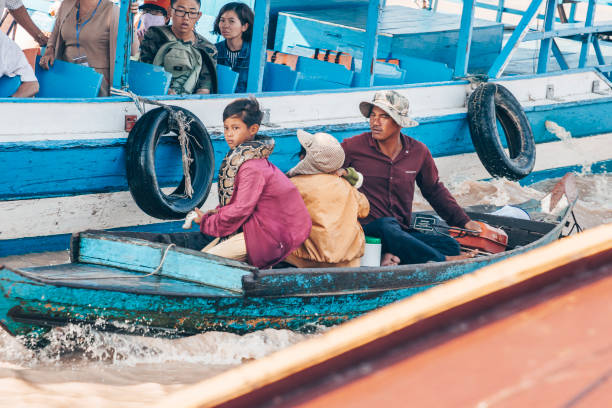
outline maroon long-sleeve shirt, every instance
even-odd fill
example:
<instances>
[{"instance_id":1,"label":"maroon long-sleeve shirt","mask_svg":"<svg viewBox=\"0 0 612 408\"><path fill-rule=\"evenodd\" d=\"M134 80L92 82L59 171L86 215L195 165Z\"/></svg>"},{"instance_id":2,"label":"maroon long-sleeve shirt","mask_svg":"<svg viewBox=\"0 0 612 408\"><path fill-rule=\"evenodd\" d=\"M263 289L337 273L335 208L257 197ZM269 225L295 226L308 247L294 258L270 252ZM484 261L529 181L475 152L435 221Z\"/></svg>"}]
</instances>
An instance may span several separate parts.
<instances>
[{"instance_id":1,"label":"maroon long-sleeve shirt","mask_svg":"<svg viewBox=\"0 0 612 408\"><path fill-rule=\"evenodd\" d=\"M400 153L393 160L383 154L369 132L346 139L342 142L346 157L344 167L353 167L364 175L364 183L360 189L366 196L370 203L370 214L364 219L360 220L364 225L376 219L383 217L395 217L405 229L409 228L410 224L414 194L415 182L419 187L423 195L441 217L450 225L463 227L470 219L444 185L439 179L437 167L429 150L424 144L403 134L400 136L403 147Z\"/></svg>"},{"instance_id":2,"label":"maroon long-sleeve shirt","mask_svg":"<svg viewBox=\"0 0 612 408\"><path fill-rule=\"evenodd\" d=\"M242 227L244 232L248 259L249 263L260 268L267 268L279 262L296 249L308 238L312 223L308 212L299 192L292 182L275 166L266 159L251 159L242 164L235 179L234 191L230 201L227 205L218 208L218 213L204 215L200 224L200 229L203 233L218 237L223 237L233 233Z\"/></svg>"}]
</instances>

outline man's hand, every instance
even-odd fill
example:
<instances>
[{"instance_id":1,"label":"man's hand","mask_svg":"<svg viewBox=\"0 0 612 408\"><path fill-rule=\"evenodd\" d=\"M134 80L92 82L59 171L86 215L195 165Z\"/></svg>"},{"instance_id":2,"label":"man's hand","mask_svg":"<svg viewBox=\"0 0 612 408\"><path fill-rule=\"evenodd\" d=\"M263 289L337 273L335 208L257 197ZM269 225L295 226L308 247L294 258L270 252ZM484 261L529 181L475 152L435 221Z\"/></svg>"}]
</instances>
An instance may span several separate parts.
<instances>
[{"instance_id":1,"label":"man's hand","mask_svg":"<svg viewBox=\"0 0 612 408\"><path fill-rule=\"evenodd\" d=\"M482 230L481 226L475 221L471 220L467 222L464 227L465 229L474 231L481 232Z\"/></svg>"},{"instance_id":2,"label":"man's hand","mask_svg":"<svg viewBox=\"0 0 612 408\"><path fill-rule=\"evenodd\" d=\"M341 168L337 170L336 169L335 174L339 177L343 177L347 175L348 173L346 169L342 168Z\"/></svg>"}]
</instances>

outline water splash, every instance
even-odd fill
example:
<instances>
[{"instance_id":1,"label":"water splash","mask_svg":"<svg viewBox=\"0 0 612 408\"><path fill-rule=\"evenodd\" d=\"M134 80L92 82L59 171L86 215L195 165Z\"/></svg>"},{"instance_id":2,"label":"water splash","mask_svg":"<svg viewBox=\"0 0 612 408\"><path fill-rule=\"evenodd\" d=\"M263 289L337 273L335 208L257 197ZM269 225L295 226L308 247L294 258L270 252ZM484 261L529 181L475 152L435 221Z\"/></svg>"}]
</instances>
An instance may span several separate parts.
<instances>
[{"instance_id":1,"label":"water splash","mask_svg":"<svg viewBox=\"0 0 612 408\"><path fill-rule=\"evenodd\" d=\"M314 335L297 333L287 330L268 329L240 336L235 334L219 332L209 332L184 338L170 339L136 336L98 331L88 325L71 325L53 329L47 336L50 344L39 350L29 350L17 339L10 336L4 332L0 332L0 347L3 351L2 362L19 365L24 368L55 365L60 366L68 364L98 362L119 367L141 364L162 364L170 362L184 362L192 364L219 365L234 365L253 359L257 359Z\"/></svg>"},{"instance_id":2,"label":"water splash","mask_svg":"<svg viewBox=\"0 0 612 408\"><path fill-rule=\"evenodd\" d=\"M580 174L584 175L592 173L592 167L593 161L589 159L587 155L579 144L575 143L574 139L569 131L552 121L546 119L545 124L546 130L555 136L565 144L569 150L576 153L581 162L581 170Z\"/></svg>"}]
</instances>

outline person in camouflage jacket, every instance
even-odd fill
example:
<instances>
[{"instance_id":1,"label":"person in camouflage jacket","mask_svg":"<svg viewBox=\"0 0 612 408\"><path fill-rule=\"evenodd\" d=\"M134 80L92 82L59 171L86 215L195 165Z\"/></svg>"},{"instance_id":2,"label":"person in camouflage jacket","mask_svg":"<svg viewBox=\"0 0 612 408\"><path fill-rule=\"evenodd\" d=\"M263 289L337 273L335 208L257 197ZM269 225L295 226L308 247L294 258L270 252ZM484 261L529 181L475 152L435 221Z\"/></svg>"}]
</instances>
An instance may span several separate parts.
<instances>
[{"instance_id":1,"label":"person in camouflage jacket","mask_svg":"<svg viewBox=\"0 0 612 408\"><path fill-rule=\"evenodd\" d=\"M200 70L199 77L193 93L199 94L216 93L217 89L216 58L217 51L214 45L192 29L187 33L183 33L173 28L174 25L179 26L177 19L185 19L185 15L178 17L176 11L172 9L172 26L155 26L148 29L140 46L140 61L152 64L158 51L168 40L168 35L162 30L171 30L173 35L180 41L184 43L190 42L193 47L199 52L202 58L202 66ZM196 3L196 0L176 0L172 2L173 8L178 7L178 12L183 11L182 3ZM173 94L180 93L171 86L168 94ZM188 21L192 21L194 25L197 20L190 17Z\"/></svg>"}]
</instances>

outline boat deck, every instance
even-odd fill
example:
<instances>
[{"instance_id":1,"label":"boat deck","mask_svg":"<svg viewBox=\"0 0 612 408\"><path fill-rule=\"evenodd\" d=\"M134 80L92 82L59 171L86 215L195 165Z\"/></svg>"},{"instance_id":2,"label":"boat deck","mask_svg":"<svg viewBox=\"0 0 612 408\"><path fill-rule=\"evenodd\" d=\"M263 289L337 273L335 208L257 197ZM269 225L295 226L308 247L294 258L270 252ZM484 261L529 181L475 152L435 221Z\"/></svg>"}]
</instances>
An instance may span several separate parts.
<instances>
[{"instance_id":1,"label":"boat deck","mask_svg":"<svg viewBox=\"0 0 612 408\"><path fill-rule=\"evenodd\" d=\"M401 6L386 6L382 14L379 27L378 50L379 58L390 56L397 58L404 55L442 63L452 67L455 63L455 54L454 49L458 41L460 22L460 16ZM357 6L352 8L340 7L317 10L283 12L279 13L275 37L274 50L292 53L291 47L298 46L336 50L350 53L357 59L361 58L365 41L365 32L367 12L367 6ZM475 18L472 41L470 66L476 69L481 69L491 64L501 48L503 35L503 24Z\"/></svg>"},{"instance_id":2,"label":"boat deck","mask_svg":"<svg viewBox=\"0 0 612 408\"><path fill-rule=\"evenodd\" d=\"M240 296L230 291L204 285L199 285L158 275L145 276L141 273L107 266L77 263L71 263L49 266L41 266L30 268L19 268L18 272L22 272L29 278L47 284L56 284L66 287L123 292L128 293L157 295L164 296L193 297Z\"/></svg>"},{"instance_id":3,"label":"boat deck","mask_svg":"<svg viewBox=\"0 0 612 408\"><path fill-rule=\"evenodd\" d=\"M539 50L539 41L522 42L519 47L515 52L511 60L505 70L503 75L512 75L535 74L537 71L537 61ZM578 66L582 43L578 41L559 37L556 41L562 54L567 64L571 68L577 68ZM602 54L607 63L612 63L612 42L599 40L599 43ZM593 66L598 64L598 62L592 46L590 46L586 66ZM551 55L548 65L548 71L560 71L561 69L556 59ZM504 40L505 42L511 34L504 34Z\"/></svg>"}]
</instances>

